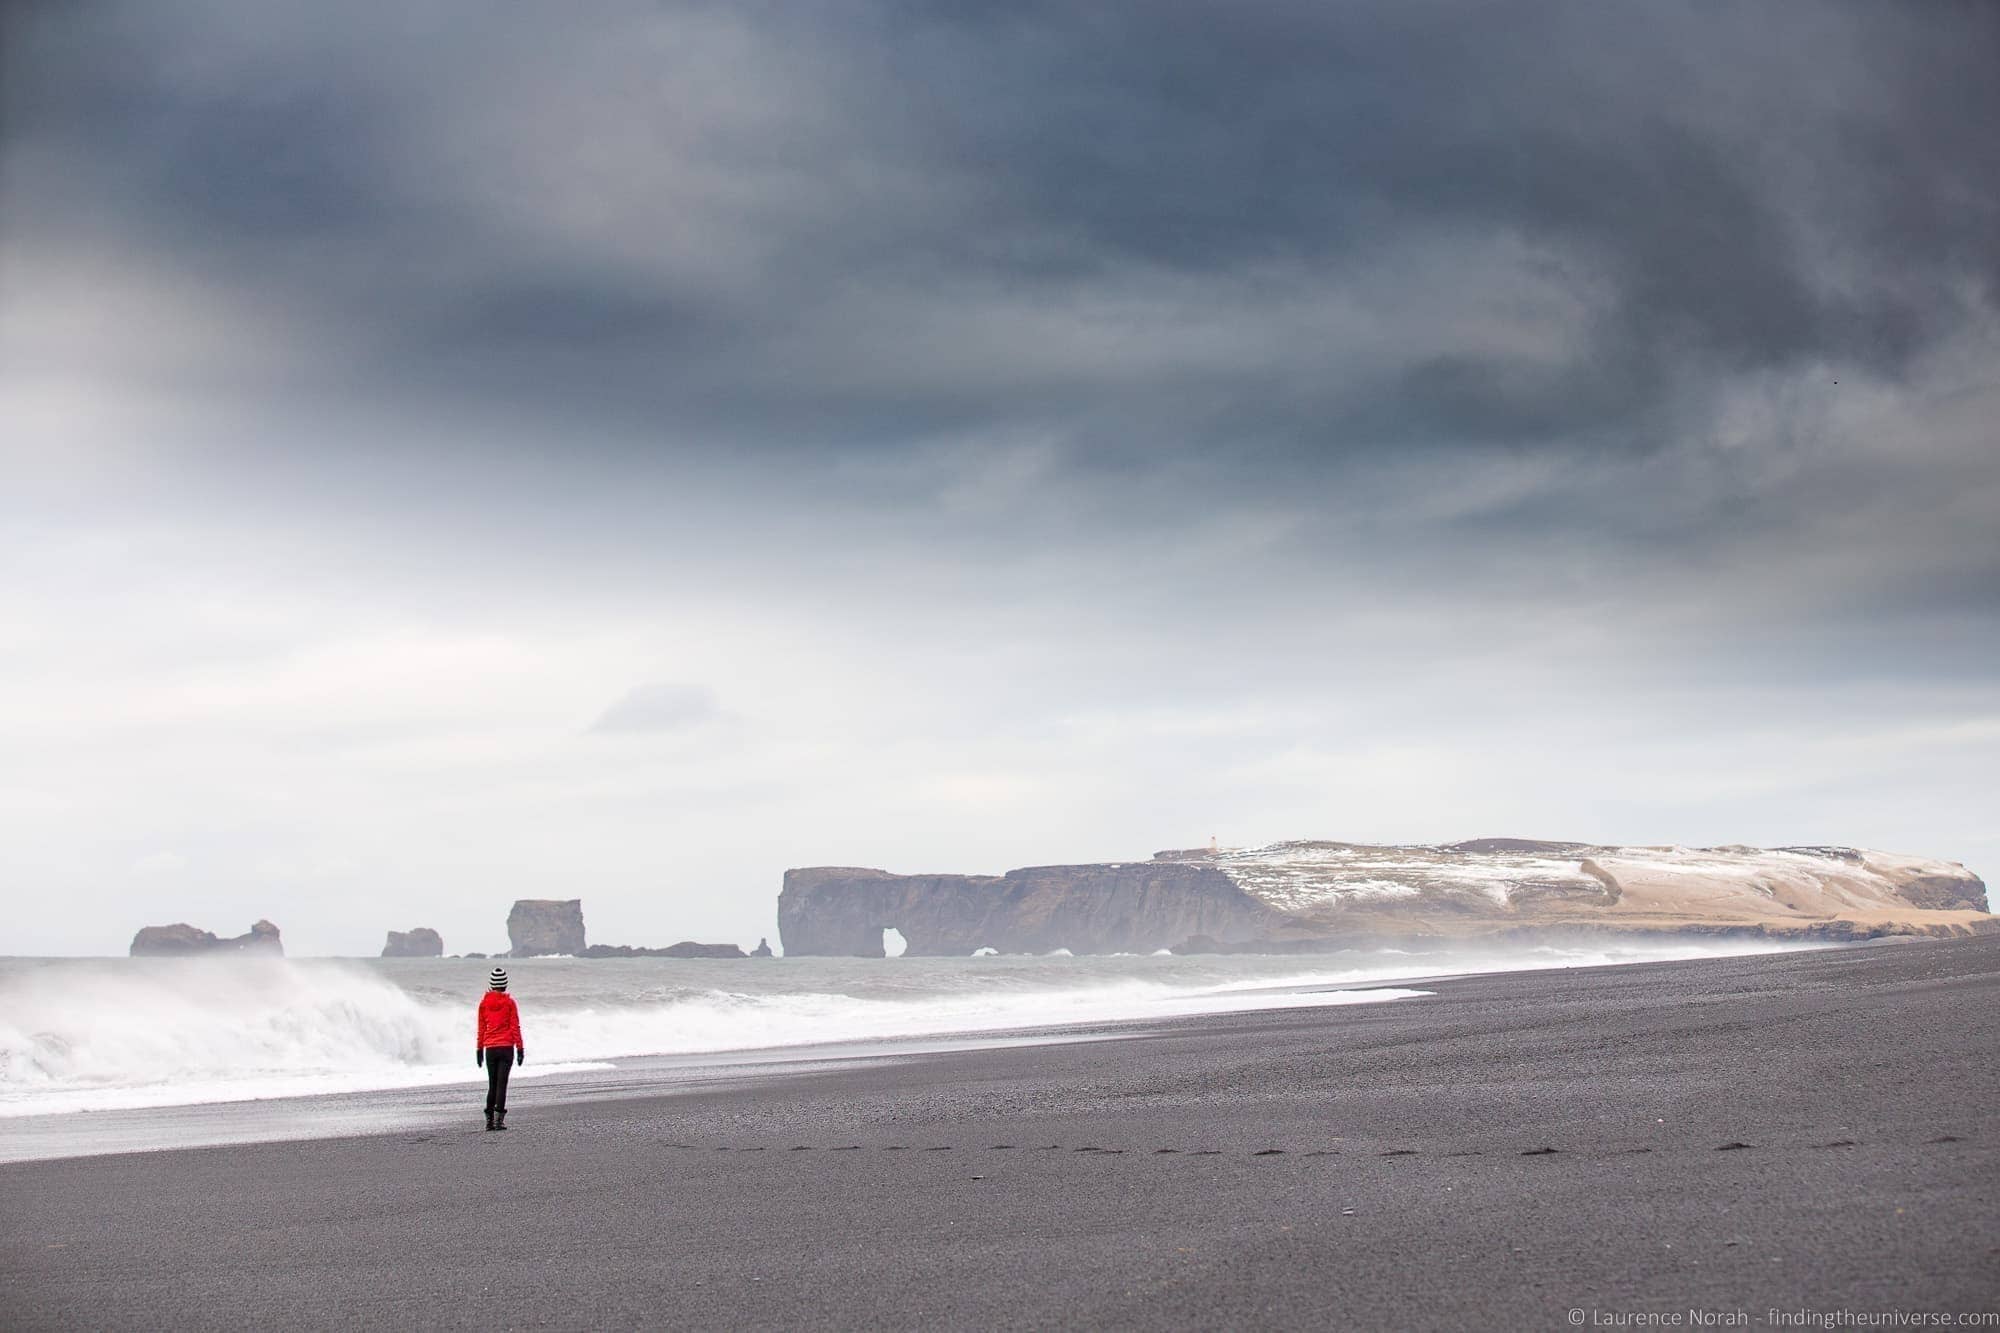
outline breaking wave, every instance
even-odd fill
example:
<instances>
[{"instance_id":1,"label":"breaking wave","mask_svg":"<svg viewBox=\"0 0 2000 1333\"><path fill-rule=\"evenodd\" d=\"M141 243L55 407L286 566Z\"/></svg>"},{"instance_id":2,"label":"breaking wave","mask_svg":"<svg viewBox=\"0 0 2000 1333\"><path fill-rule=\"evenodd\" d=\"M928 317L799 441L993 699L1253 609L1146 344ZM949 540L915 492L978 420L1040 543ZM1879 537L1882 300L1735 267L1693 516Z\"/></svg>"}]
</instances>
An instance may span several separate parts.
<instances>
[{"instance_id":1,"label":"breaking wave","mask_svg":"<svg viewBox=\"0 0 2000 1333\"><path fill-rule=\"evenodd\" d=\"M1451 972L1501 970L1757 951L1709 945L1639 949L1530 950L1499 957L1161 958L801 959L769 964L736 962L524 960L511 964L529 1045L524 1077L590 1069L621 1057L687 1055L858 1040L890 1040L1271 1008L1383 1001L1428 993L1381 983ZM421 1086L473 1080L473 1010L486 965L450 959L400 962L231 958L212 960L0 960L0 1117Z\"/></svg>"}]
</instances>

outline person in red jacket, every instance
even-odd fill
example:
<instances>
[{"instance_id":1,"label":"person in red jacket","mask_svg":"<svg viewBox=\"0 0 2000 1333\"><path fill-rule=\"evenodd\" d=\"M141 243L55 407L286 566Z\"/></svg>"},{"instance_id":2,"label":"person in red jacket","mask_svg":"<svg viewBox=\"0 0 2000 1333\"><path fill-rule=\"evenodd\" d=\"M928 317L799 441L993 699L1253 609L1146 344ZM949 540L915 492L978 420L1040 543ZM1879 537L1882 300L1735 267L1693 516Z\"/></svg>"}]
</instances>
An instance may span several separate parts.
<instances>
[{"instance_id":1,"label":"person in red jacket","mask_svg":"<svg viewBox=\"0 0 2000 1333\"><path fill-rule=\"evenodd\" d=\"M507 1086L512 1067L525 1063L525 1048L515 1001L507 992L509 976L503 967L495 966L489 974L489 989L478 1005L475 1063L485 1067L488 1077L488 1091L485 1107L487 1131L505 1130Z\"/></svg>"}]
</instances>

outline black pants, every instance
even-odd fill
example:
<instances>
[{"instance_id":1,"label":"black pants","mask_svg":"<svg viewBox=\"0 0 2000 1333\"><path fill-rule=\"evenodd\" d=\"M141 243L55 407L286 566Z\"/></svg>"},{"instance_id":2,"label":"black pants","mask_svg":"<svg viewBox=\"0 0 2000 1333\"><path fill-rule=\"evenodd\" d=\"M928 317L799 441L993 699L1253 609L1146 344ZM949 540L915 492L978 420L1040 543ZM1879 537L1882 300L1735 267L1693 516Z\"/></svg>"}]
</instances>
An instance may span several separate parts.
<instances>
[{"instance_id":1,"label":"black pants","mask_svg":"<svg viewBox=\"0 0 2000 1333\"><path fill-rule=\"evenodd\" d=\"M507 1087L515 1055L514 1049L510 1047L494 1047L484 1049L483 1057L488 1076L489 1087L485 1107L488 1113L505 1112Z\"/></svg>"}]
</instances>

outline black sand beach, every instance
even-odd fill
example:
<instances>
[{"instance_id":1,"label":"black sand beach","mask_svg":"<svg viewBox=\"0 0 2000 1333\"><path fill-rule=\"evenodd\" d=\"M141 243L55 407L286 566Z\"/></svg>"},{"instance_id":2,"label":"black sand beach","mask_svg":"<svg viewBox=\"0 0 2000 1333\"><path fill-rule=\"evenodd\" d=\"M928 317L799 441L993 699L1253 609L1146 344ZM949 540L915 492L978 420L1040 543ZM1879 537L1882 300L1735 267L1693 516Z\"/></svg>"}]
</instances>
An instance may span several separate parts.
<instances>
[{"instance_id":1,"label":"black sand beach","mask_svg":"<svg viewBox=\"0 0 2000 1333\"><path fill-rule=\"evenodd\" d=\"M541 1102L533 1085L519 1086L509 1134L483 1134L474 1103L451 1130L34 1162L0 1168L0 1318L9 1328L364 1327L1182 1327L1547 1328L1635 1326L1639 1315L1764 1327L1773 1312L2000 1311L2000 939L1445 980L1424 1000L1182 1021L1126 1040L968 1051L668 1095Z\"/></svg>"}]
</instances>

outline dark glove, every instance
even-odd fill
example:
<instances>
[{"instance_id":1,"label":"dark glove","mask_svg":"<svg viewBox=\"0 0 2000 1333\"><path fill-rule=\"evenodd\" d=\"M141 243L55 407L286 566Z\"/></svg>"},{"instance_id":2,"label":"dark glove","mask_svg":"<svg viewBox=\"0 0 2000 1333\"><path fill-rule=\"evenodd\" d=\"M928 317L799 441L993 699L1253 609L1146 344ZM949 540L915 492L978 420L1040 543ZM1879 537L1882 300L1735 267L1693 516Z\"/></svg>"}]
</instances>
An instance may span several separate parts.
<instances>
[{"instance_id":1,"label":"dark glove","mask_svg":"<svg viewBox=\"0 0 2000 1333\"><path fill-rule=\"evenodd\" d=\"M516 1065L525 1065L525 1047L516 1047Z\"/></svg>"},{"instance_id":2,"label":"dark glove","mask_svg":"<svg viewBox=\"0 0 2000 1333\"><path fill-rule=\"evenodd\" d=\"M475 1053L475 1063L476 1067L483 1067L483 1048L476 1048Z\"/></svg>"}]
</instances>

